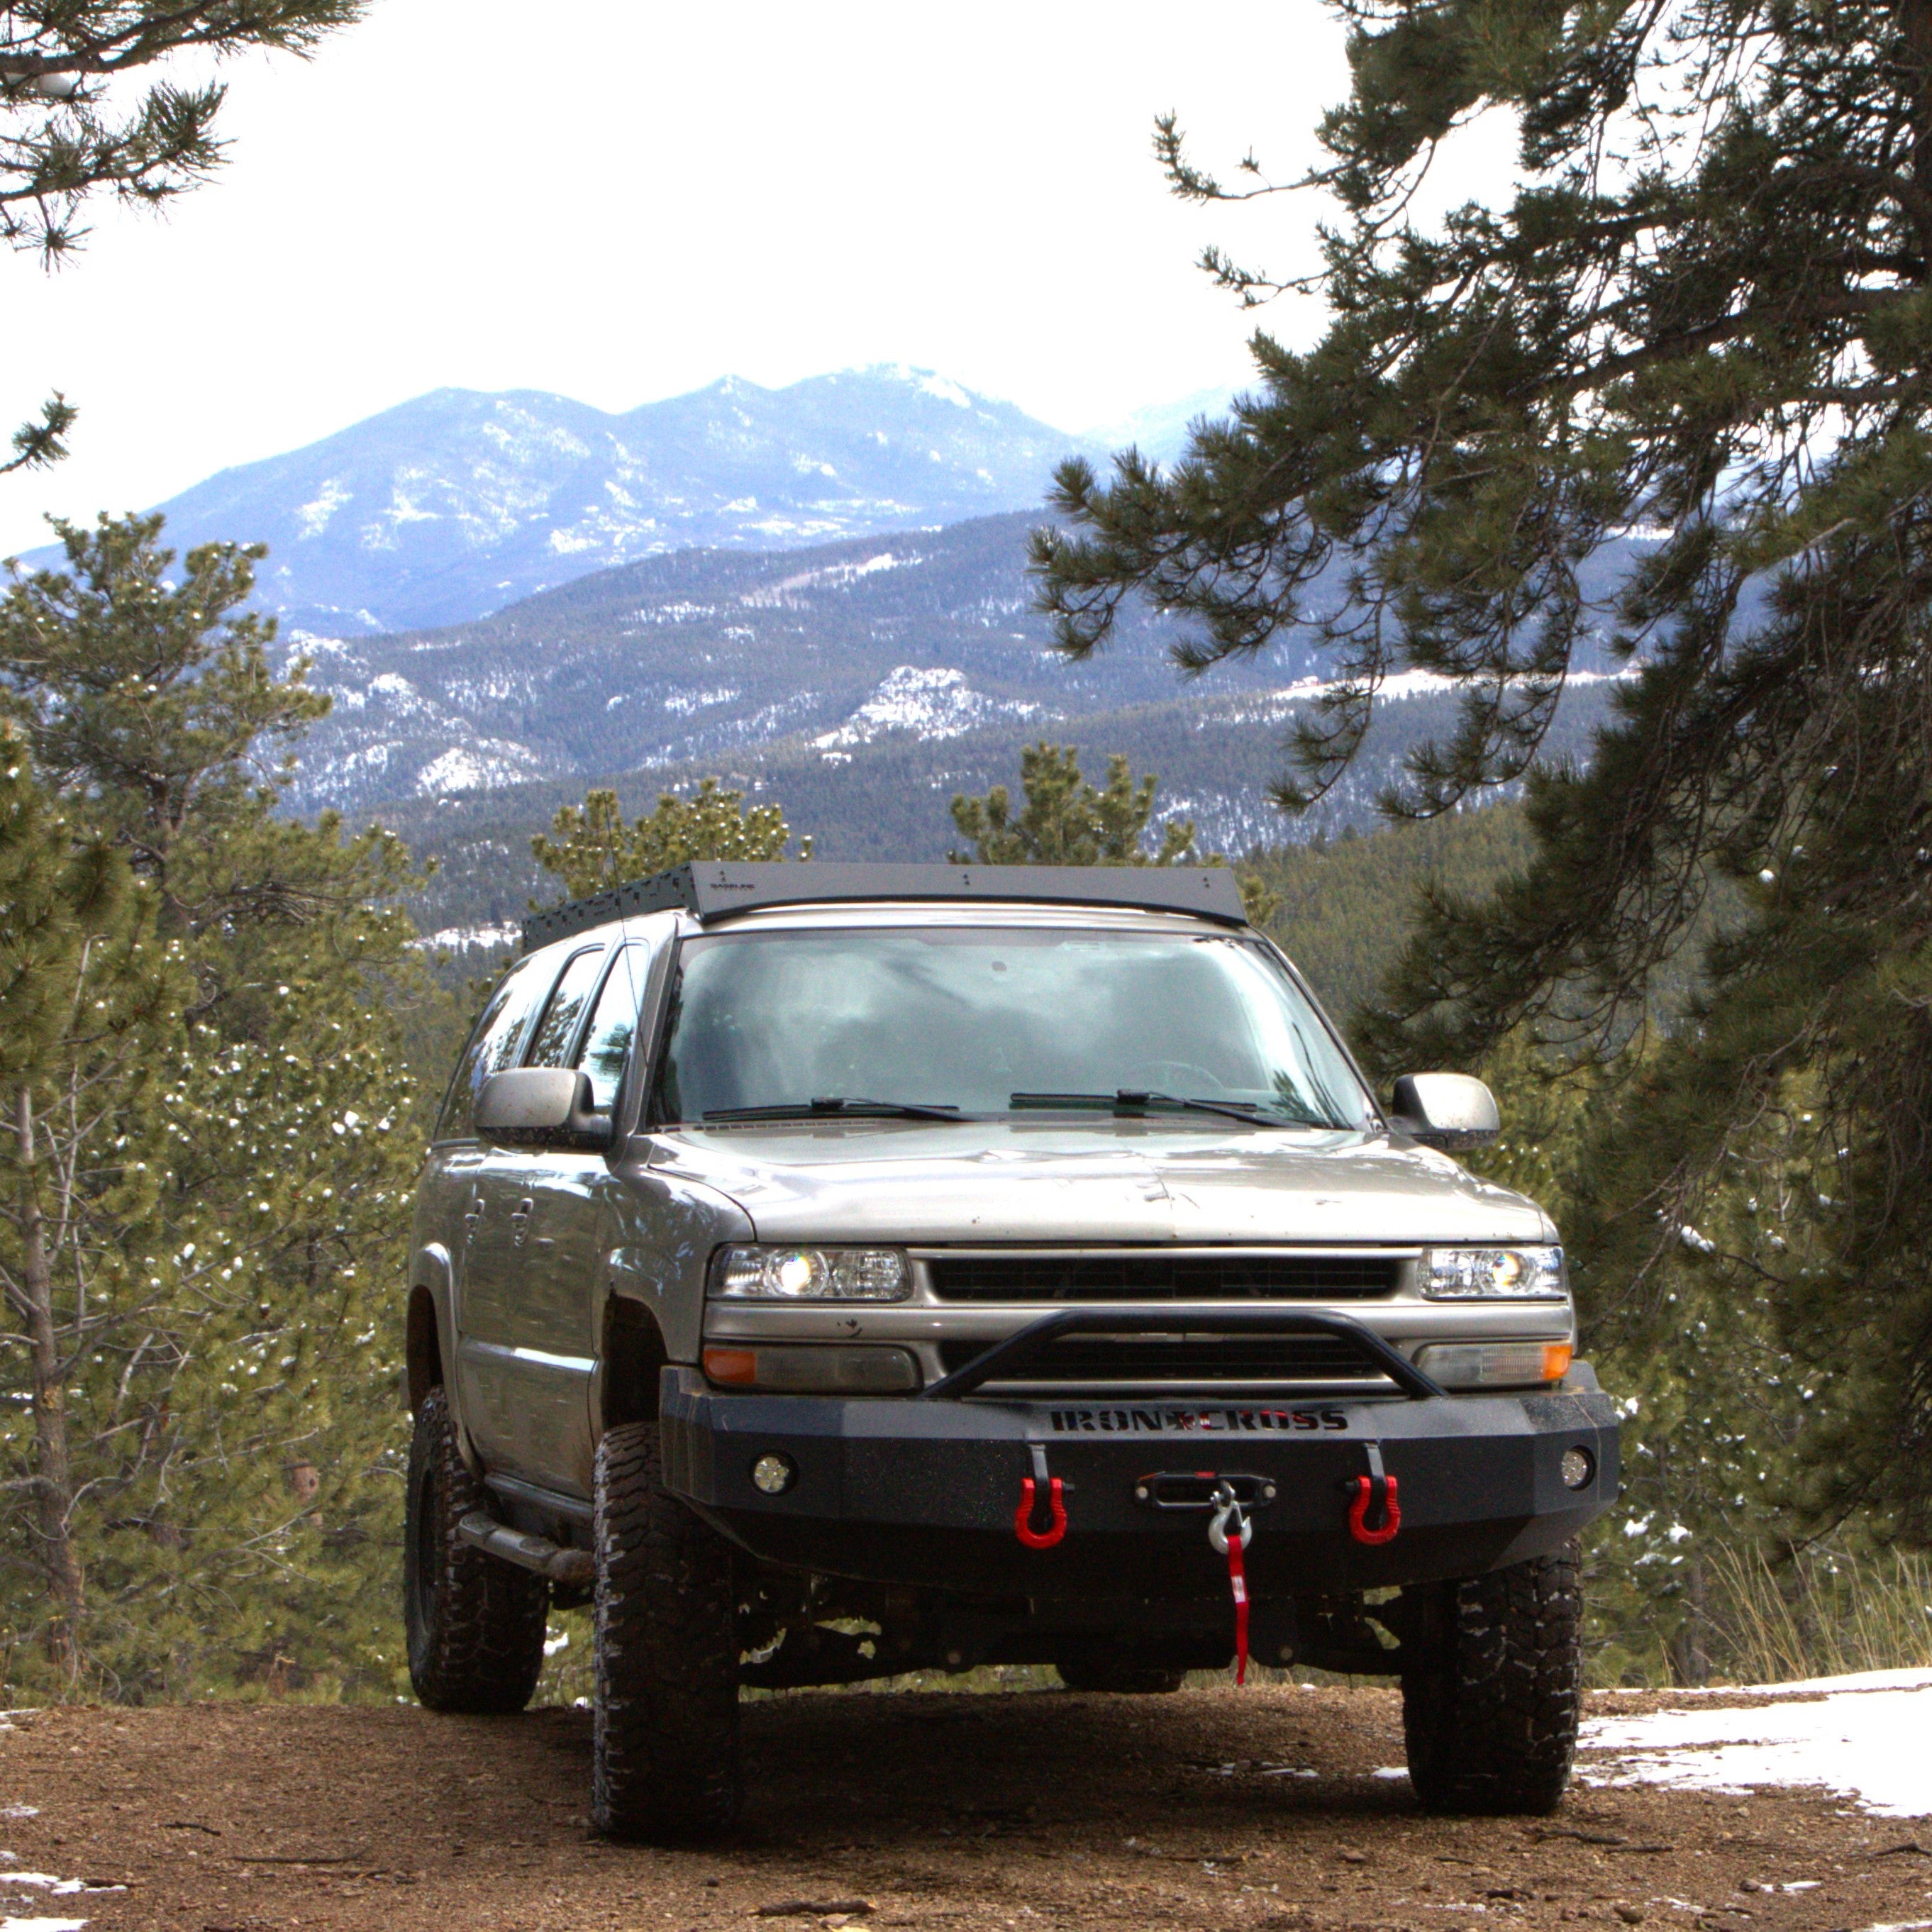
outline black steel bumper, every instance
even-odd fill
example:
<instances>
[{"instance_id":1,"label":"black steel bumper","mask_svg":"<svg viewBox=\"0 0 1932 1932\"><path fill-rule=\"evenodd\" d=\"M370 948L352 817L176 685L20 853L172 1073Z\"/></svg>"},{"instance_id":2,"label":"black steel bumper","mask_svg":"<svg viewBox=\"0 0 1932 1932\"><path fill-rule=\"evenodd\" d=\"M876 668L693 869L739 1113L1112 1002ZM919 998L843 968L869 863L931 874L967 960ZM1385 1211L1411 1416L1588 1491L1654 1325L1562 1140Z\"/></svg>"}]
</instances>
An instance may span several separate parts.
<instances>
[{"instance_id":1,"label":"black steel bumper","mask_svg":"<svg viewBox=\"0 0 1932 1932\"><path fill-rule=\"evenodd\" d=\"M1586 1369L1550 1392L1468 1395L1387 1394L1292 1402L1190 1396L1181 1400L838 1399L717 1392L695 1368L670 1367L663 1373L661 1414L668 1486L757 1557L788 1567L892 1585L1018 1596L1195 1596L1226 1584L1206 1538L1205 1478L1227 1478L1255 1505L1246 1570L1259 1590L1348 1591L1479 1574L1556 1549L1616 1500L1619 1471L1616 1412ZM1351 1531L1349 1503L1378 1463L1396 1480L1401 1524L1390 1540L1368 1544ZM1016 1516L1027 1478L1036 1480L1032 1529L1051 1534L1047 1482L1060 1479L1066 1528L1051 1547L1028 1547L1016 1534ZM788 1457L797 1474L784 1494L761 1492L751 1471L768 1454ZM1588 1458L1588 1480L1567 1486L1562 1464L1573 1448ZM1361 1528L1382 1526L1379 1495Z\"/></svg>"}]
</instances>

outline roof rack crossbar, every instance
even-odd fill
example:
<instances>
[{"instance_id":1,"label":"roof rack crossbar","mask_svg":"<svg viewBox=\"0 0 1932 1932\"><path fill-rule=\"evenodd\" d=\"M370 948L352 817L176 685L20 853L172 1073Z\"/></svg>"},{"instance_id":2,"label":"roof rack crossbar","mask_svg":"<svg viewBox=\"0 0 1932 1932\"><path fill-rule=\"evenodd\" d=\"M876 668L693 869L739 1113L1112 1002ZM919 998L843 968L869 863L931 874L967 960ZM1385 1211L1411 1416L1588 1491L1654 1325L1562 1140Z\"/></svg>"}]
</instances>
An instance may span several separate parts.
<instances>
[{"instance_id":1,"label":"roof rack crossbar","mask_svg":"<svg viewBox=\"0 0 1932 1932\"><path fill-rule=\"evenodd\" d=\"M1077 904L1193 914L1233 926L1246 923L1238 884L1230 869L1220 867L962 866L814 862L694 862L528 916L523 922L523 949L526 952L627 916L683 909L706 922L765 907L869 901L964 902L991 901Z\"/></svg>"}]
</instances>

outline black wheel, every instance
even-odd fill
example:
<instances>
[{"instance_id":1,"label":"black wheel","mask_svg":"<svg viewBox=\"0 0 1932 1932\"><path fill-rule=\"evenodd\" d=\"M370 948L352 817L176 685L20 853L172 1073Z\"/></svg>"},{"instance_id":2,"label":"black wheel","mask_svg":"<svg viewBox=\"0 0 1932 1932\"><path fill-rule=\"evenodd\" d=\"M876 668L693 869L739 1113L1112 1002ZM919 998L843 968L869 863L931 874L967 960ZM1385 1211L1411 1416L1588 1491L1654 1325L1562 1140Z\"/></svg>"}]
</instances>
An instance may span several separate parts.
<instances>
[{"instance_id":1,"label":"black wheel","mask_svg":"<svg viewBox=\"0 0 1932 1932\"><path fill-rule=\"evenodd\" d=\"M1580 1596L1574 1543L1556 1555L1520 1563L1484 1576L1429 1587L1403 1640L1418 1654L1402 1673L1404 1723L1411 1783L1425 1809L1444 1813L1540 1815L1556 1810L1569 1778L1580 1718Z\"/></svg>"},{"instance_id":2,"label":"black wheel","mask_svg":"<svg viewBox=\"0 0 1932 1932\"><path fill-rule=\"evenodd\" d=\"M726 1828L737 1816L742 1792L739 1743L736 1605L730 1546L662 1486L657 1424L644 1421L607 1431L598 1446L595 1474L596 1576L592 1814L598 1828L614 1838L658 1840L690 1838Z\"/></svg>"},{"instance_id":3,"label":"black wheel","mask_svg":"<svg viewBox=\"0 0 1932 1932\"><path fill-rule=\"evenodd\" d=\"M439 1386L428 1394L416 1414L407 1477L404 1568L406 1637L411 1681L421 1702L434 1710L476 1713L516 1712L528 1705L542 1667L549 1597L548 1580L503 1562L460 1540L456 1528L464 1515L488 1507L483 1488L461 1461L445 1390Z\"/></svg>"},{"instance_id":4,"label":"black wheel","mask_svg":"<svg viewBox=\"0 0 1932 1932\"><path fill-rule=\"evenodd\" d=\"M1072 1691L1120 1694L1166 1694L1180 1690L1184 1679L1184 1670L1158 1665L1118 1645L1098 1643L1066 1650L1055 1658L1054 1666L1065 1687Z\"/></svg>"}]
</instances>

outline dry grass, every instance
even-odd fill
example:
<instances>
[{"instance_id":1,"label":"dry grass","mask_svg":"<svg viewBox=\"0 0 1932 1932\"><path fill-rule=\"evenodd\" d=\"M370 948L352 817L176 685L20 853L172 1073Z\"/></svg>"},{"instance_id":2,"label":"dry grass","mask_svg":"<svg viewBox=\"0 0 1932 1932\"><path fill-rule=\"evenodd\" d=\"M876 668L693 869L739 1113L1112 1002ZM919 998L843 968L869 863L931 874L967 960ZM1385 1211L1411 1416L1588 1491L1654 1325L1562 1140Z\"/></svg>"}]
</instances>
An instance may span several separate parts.
<instances>
[{"instance_id":1,"label":"dry grass","mask_svg":"<svg viewBox=\"0 0 1932 1932\"><path fill-rule=\"evenodd\" d=\"M1721 1674L1742 1683L1768 1683L1882 1670L1932 1667L1932 1558L1891 1551L1850 1558L1826 1550L1810 1552L1775 1565L1760 1549L1719 1548L1708 1556L1711 1586L1707 1611Z\"/></svg>"}]
</instances>

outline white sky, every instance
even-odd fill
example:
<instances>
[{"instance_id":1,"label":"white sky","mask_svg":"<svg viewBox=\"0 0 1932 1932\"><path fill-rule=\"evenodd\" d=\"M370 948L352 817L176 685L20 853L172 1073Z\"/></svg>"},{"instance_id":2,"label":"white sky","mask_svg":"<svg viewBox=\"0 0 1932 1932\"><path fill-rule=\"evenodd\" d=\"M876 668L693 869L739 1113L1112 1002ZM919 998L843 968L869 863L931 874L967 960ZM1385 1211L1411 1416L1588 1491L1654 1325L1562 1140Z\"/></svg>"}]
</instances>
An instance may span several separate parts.
<instances>
[{"instance_id":1,"label":"white sky","mask_svg":"<svg viewBox=\"0 0 1932 1932\"><path fill-rule=\"evenodd\" d=\"M28 256L2 258L10 347L0 372L0 434L58 387L82 409L70 460L49 472L0 482L0 550L44 542L40 515L146 506L226 466L290 449L437 386L542 388L619 410L735 374L770 385L874 361L926 364L1063 427L1080 428L1249 374L1246 317L1192 266L1208 239L1274 268L1307 265L1317 203L1302 196L1243 209L1193 210L1169 198L1149 153L1153 116L1171 105L1224 174L1250 143L1277 176L1312 160L1317 115L1346 91L1339 34L1318 0L1214 0L1197 11L1134 0L993 0L967 10L836 0L824 5L575 0L540 10L500 0L378 0L366 22L328 43L312 62L248 60L230 70L229 166L160 219L99 207L87 248L51 279ZM1317 318L1276 307L1267 326L1303 340Z\"/></svg>"}]
</instances>

